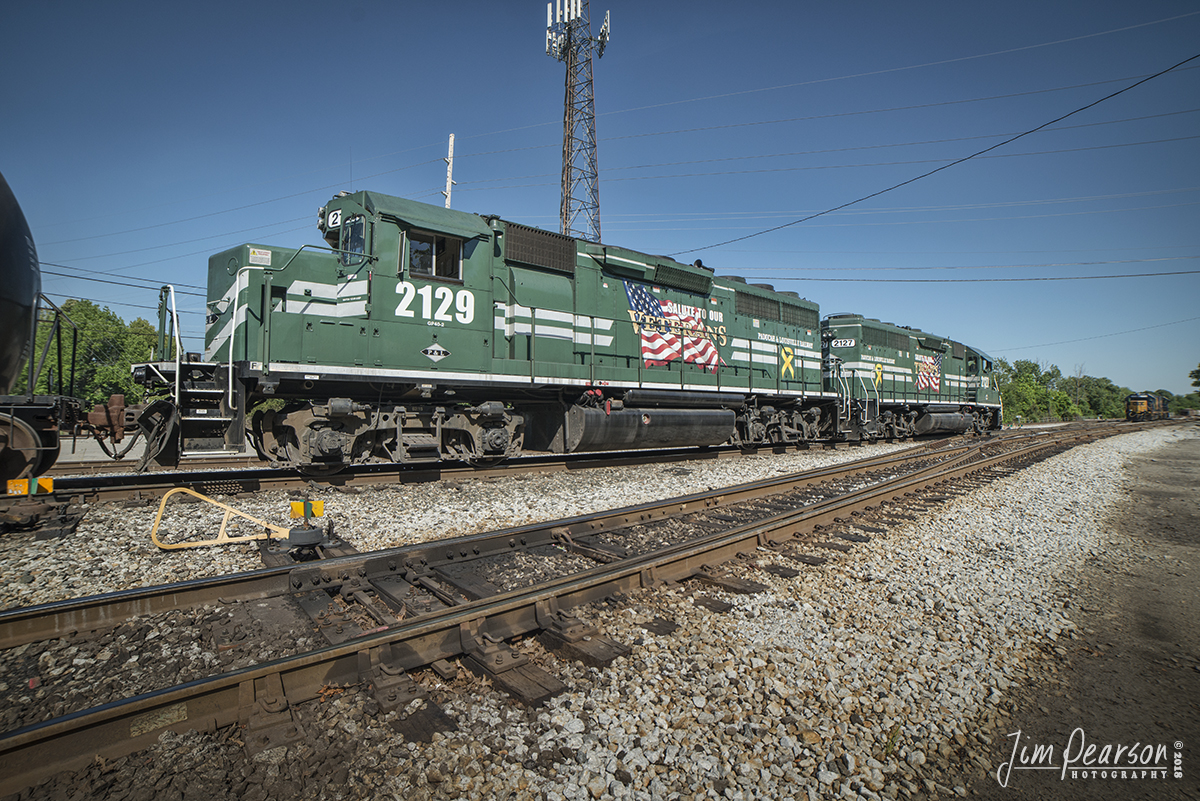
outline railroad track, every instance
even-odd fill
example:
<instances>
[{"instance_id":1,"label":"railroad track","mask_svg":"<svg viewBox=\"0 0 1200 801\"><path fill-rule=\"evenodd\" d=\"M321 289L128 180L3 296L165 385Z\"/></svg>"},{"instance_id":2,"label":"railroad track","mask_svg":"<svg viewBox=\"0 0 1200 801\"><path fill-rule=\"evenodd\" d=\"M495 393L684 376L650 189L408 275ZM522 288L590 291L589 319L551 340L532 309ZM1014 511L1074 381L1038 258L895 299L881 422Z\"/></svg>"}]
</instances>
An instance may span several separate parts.
<instances>
[{"instance_id":1,"label":"railroad track","mask_svg":"<svg viewBox=\"0 0 1200 801\"><path fill-rule=\"evenodd\" d=\"M726 459L762 453L786 453L810 449L839 449L859 447L860 443L840 443L774 446L770 448L741 450L730 447L673 449L664 451L629 451L559 455L553 454L531 455L492 466L475 466L459 463L355 465L331 476L307 476L290 469L274 469L241 460L216 460L196 463L186 470L166 470L140 474L132 472L92 472L56 477L52 493L29 496L0 496L0 532L37 530L40 539L69 536L79 524L83 515L82 504L155 500L176 488L186 488L204 495L236 496L271 491L305 490L315 486L331 486L350 493L374 486L412 484L480 477L496 478L557 472L711 459ZM951 438L924 439L921 446L935 449Z\"/></svg>"},{"instance_id":2,"label":"railroad track","mask_svg":"<svg viewBox=\"0 0 1200 801\"><path fill-rule=\"evenodd\" d=\"M101 706L65 709L21 712L20 727L0 737L0 795L17 791L57 771L82 766L98 755L109 758L148 746L163 730L213 729L242 724L248 752L271 748L304 736L292 711L335 685L365 683L373 688L379 711L415 708L399 731L414 738L451 723L422 694L407 672L427 666L450 676L456 659L528 703L538 703L562 687L558 680L528 663L508 641L534 632L573 658L600 665L628 649L584 627L570 612L573 607L637 588L693 579L733 592L756 591L756 584L736 575L768 556L764 569L783 570L778 563L815 564L886 529L887 524L1081 441L1119 431L1112 429L1005 437L920 450L595 515L374 553L359 554L0 613L0 641L6 659L32 644L69 636L77 649L93 634L145 625L146 616L170 616L196 629L209 648L219 654L251 651L255 634L297 644L293 654L267 650L249 656L244 664L176 686L135 686L135 697L118 697Z\"/></svg>"},{"instance_id":3,"label":"railroad track","mask_svg":"<svg viewBox=\"0 0 1200 801\"><path fill-rule=\"evenodd\" d=\"M736 458L746 454L794 452L798 450L860 447L863 443L838 442L775 446L743 450L725 446L705 449L685 448L662 451L635 451L557 455L533 455L488 467L449 463L404 465L374 464L352 466L339 473L322 477L302 475L291 469L272 469L246 457L196 460L185 469L134 473L129 462L100 461L84 462L60 462L51 472L55 482L53 493L31 497L0 495L0 531L28 529L41 525L44 538L69 535L82 516L71 504L155 499L180 486L207 495L236 495L274 490L291 490L319 484L350 490L380 485L463 479L483 475L495 477L642 464L657 464L700 459ZM1036 436L1046 432L1041 429L1009 430L988 434L989 439ZM918 444L933 449L962 436L921 439ZM1113 423L1075 423L1064 430L1086 430L1095 425L1109 426Z\"/></svg>"}]
</instances>

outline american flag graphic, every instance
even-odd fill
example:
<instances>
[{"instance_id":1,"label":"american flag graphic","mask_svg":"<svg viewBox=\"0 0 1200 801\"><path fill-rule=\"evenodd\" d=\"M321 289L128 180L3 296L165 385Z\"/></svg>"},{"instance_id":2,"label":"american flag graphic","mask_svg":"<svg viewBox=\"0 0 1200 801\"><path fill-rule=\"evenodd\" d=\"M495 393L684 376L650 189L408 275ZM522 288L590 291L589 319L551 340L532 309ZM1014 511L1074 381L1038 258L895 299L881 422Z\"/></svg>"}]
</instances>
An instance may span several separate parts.
<instances>
[{"instance_id":1,"label":"american flag graphic","mask_svg":"<svg viewBox=\"0 0 1200 801\"><path fill-rule=\"evenodd\" d=\"M674 360L681 359L685 362L699 364L714 373L723 362L715 345L705 332L703 324L692 315L684 314L670 301L656 299L645 286L624 281L631 310L635 312L635 323L641 332L641 354L647 366L662 366Z\"/></svg>"},{"instance_id":2,"label":"american flag graphic","mask_svg":"<svg viewBox=\"0 0 1200 801\"><path fill-rule=\"evenodd\" d=\"M942 358L940 354L933 356L918 355L914 356L916 361L916 384L918 390L935 391L940 391L940 382L942 362Z\"/></svg>"}]
</instances>

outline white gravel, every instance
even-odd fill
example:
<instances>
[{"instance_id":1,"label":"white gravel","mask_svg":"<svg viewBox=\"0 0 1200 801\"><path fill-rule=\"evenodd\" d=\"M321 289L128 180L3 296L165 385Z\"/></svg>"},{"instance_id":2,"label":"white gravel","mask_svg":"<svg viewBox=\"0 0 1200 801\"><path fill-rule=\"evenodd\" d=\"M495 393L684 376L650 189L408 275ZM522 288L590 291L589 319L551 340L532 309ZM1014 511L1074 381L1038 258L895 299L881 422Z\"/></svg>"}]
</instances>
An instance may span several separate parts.
<instances>
[{"instance_id":1,"label":"white gravel","mask_svg":"<svg viewBox=\"0 0 1200 801\"><path fill-rule=\"evenodd\" d=\"M736 608L723 616L692 605L690 586L642 593L617 609L601 605L590 610L590 620L606 635L636 646L630 655L601 670L547 660L571 688L535 715L526 714L497 692L457 694L446 706L462 728L431 746L407 745L412 760L384 780L367 770L350 772L362 785L407 798L537 797L549 800L601 798L868 798L966 794L965 778L991 770L1006 691L1038 670L1042 651L1053 651L1074 635L1070 587L1061 581L1113 535L1107 520L1126 493L1125 459L1200 431L1193 427L1135 433L1083 446L947 503L935 518L900 527L843 557L787 581L759 572L753 578L771 586L769 593L726 597ZM673 636L652 635L637 624L662 615L681 624Z\"/></svg>"},{"instance_id":2,"label":"white gravel","mask_svg":"<svg viewBox=\"0 0 1200 801\"><path fill-rule=\"evenodd\" d=\"M1043 658L1074 636L1070 573L1116 535L1107 521L1125 497L1127 458L1200 433L1193 426L1134 433L1083 446L943 504L940 510L788 580L758 571L751 576L771 589L753 596L723 596L735 609L719 615L692 604L692 586L640 592L620 604L588 606L581 614L605 635L633 646L631 654L600 670L557 660L531 638L518 645L569 686L537 712L522 709L483 682L459 679L451 688L439 687L430 671L419 677L442 697L460 729L427 745L403 742L383 721L362 717L373 755L355 761L343 783L325 786L321 797L613 799L704 798L868 798L966 794L967 775L996 769L991 760L1008 690L1042 668ZM458 533L575 514L718 485L722 471L738 471L734 483L761 475L863 455L856 451L745 460L546 476L515 482L474 481L336 497L318 492L343 531L362 548L396 544L448 524ZM246 557L234 550L148 557L145 510L122 510L86 524L87 552L113 557L90 573L89 582L112 583L118 573L149 583L196 566L205 571ZM6 605L73 594L42 581L51 570L70 581L89 563L82 553L74 562L39 543L9 542L0 580ZM651 634L638 624L660 616L674 619L681 628L669 637ZM669 474L673 466L694 470L686 475Z\"/></svg>"},{"instance_id":3,"label":"white gravel","mask_svg":"<svg viewBox=\"0 0 1200 801\"><path fill-rule=\"evenodd\" d=\"M811 470L913 447L883 444L870 447L677 462L655 467L619 467L572 472L374 487L354 496L330 488L312 489L305 496L324 501L325 517L317 523L333 522L336 534L363 552L618 508L789 473ZM158 510L158 504L131 508L116 503L93 506L73 536L63 540L38 541L30 534L8 534L0 546L0 608L31 605L81 596L259 568L263 566L254 543L163 551L151 544L150 535ZM158 536L164 542L216 538L225 511L207 504L175 502L178 496L168 504ZM260 493L251 498L217 498L240 512L286 529L298 522L289 518L291 494L280 491ZM260 533L261 527L247 522L241 532Z\"/></svg>"}]
</instances>

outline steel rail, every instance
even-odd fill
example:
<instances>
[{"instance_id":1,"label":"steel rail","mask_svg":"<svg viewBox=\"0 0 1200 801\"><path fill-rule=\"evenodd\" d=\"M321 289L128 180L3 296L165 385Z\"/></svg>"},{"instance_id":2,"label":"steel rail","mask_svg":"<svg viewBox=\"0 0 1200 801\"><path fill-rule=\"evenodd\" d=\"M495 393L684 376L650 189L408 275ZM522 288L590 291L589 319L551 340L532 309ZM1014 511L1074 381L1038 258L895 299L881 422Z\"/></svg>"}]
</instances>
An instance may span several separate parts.
<instances>
[{"instance_id":1,"label":"steel rail","mask_svg":"<svg viewBox=\"0 0 1200 801\"><path fill-rule=\"evenodd\" d=\"M348 642L146 694L30 726L0 736L0 795L15 792L59 771L81 768L96 757L114 758L151 745L164 730L213 730L245 719L258 698L271 710L314 699L324 686L362 681L360 668L386 647L399 667L412 669L468 653L475 634L502 640L540 630L549 608L568 609L623 591L687 579L747 549L771 545L831 522L841 515L891 501L947 481L1059 446L1064 440L1095 438L1087 434L1052 439L991 457L979 458L981 446L973 446L946 464L937 464L848 494L760 521L539 584L424 615Z\"/></svg>"},{"instance_id":2,"label":"steel rail","mask_svg":"<svg viewBox=\"0 0 1200 801\"><path fill-rule=\"evenodd\" d=\"M551 454L528 456L491 466L476 466L459 463L374 464L352 465L340 472L326 476L306 475L290 468L274 468L261 464L218 470L201 468L136 474L121 472L98 475L63 476L55 479L55 494L66 497L82 496L90 500L109 500L156 497L181 486L208 494L218 493L227 494L297 488L315 482L341 488L385 484L417 483L477 476L492 477L658 463L738 457L743 451L730 447L716 447L706 449L684 448L661 451L629 451L571 454ZM796 444L769 448L774 454L801 450ZM945 439L920 444L915 447L938 447ZM839 448L851 443L839 443Z\"/></svg>"},{"instance_id":3,"label":"steel rail","mask_svg":"<svg viewBox=\"0 0 1200 801\"><path fill-rule=\"evenodd\" d=\"M638 522L646 522L695 508L715 508L874 470L898 467L907 462L965 452L968 446L962 444L931 452L921 446L817 470L772 477L739 485L599 513L509 528L496 531L328 559L302 566L330 577L323 585L368 573L394 573L407 561L425 560L429 564L446 564L470 556L501 553L556 543L559 530L575 535ZM128 590L0 611L0 650L113 625L138 615L157 614L221 601L247 600L294 591L291 581L298 566L294 565Z\"/></svg>"}]
</instances>

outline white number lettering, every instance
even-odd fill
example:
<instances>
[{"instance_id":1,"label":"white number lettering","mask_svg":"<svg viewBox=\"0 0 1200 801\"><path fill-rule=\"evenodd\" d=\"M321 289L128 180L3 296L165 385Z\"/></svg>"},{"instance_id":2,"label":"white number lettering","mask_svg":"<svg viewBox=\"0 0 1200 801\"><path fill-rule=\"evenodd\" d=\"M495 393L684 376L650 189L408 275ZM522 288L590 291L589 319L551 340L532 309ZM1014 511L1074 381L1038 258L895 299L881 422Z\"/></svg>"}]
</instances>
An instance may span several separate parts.
<instances>
[{"instance_id":1,"label":"white number lettering","mask_svg":"<svg viewBox=\"0 0 1200 801\"><path fill-rule=\"evenodd\" d=\"M431 318L432 314L432 301L433 287L429 285L425 285L416 291L422 297L422 317L427 320Z\"/></svg>"},{"instance_id":2,"label":"white number lettering","mask_svg":"<svg viewBox=\"0 0 1200 801\"><path fill-rule=\"evenodd\" d=\"M400 302L397 307L395 314L401 317L414 317L414 311L409 308L414 298L415 293L415 289L414 285L408 282L400 281L396 286L396 292L402 295Z\"/></svg>"},{"instance_id":3,"label":"white number lettering","mask_svg":"<svg viewBox=\"0 0 1200 801\"><path fill-rule=\"evenodd\" d=\"M430 284L419 288L407 281L399 281L396 286L396 293L402 296L394 314L399 317L414 317L416 313L411 307L417 296L422 299L421 317L427 321L432 320L429 325L443 325L456 319L462 325L473 323L475 310L475 300L472 292L463 288L456 293L450 287L440 286L435 289ZM456 311L452 318L451 313L452 304ZM434 308L435 298L438 303L435 313Z\"/></svg>"},{"instance_id":4,"label":"white number lettering","mask_svg":"<svg viewBox=\"0 0 1200 801\"><path fill-rule=\"evenodd\" d=\"M457 312L455 316L458 321L463 324L469 324L473 321L474 311L474 298L472 293L467 290L461 290L457 293L456 302L456 306Z\"/></svg>"},{"instance_id":5,"label":"white number lettering","mask_svg":"<svg viewBox=\"0 0 1200 801\"><path fill-rule=\"evenodd\" d=\"M454 299L454 292L448 287L442 286L437 288L435 295L441 302L433 318L440 321L447 322L452 321L448 311Z\"/></svg>"}]
</instances>

